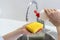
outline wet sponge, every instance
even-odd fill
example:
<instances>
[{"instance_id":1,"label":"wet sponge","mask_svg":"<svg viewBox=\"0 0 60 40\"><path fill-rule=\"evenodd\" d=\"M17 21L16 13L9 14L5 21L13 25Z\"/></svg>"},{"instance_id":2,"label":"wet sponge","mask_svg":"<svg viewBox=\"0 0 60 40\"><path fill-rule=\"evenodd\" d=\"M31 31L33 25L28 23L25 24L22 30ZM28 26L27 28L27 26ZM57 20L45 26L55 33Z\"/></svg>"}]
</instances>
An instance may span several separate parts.
<instances>
[{"instance_id":1,"label":"wet sponge","mask_svg":"<svg viewBox=\"0 0 60 40\"><path fill-rule=\"evenodd\" d=\"M35 33L42 29L43 29L43 24L38 22L33 22L31 23L27 25L26 24L26 29L33 33Z\"/></svg>"}]
</instances>

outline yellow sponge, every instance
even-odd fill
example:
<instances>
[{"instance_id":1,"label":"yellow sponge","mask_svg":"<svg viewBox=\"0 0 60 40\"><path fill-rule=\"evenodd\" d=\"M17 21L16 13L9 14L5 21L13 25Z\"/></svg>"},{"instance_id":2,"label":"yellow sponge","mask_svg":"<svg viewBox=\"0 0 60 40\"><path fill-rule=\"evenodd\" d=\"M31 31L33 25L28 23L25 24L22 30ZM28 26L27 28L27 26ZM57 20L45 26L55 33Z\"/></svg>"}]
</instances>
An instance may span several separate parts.
<instances>
[{"instance_id":1,"label":"yellow sponge","mask_svg":"<svg viewBox=\"0 0 60 40\"><path fill-rule=\"evenodd\" d=\"M33 22L31 23L27 25L26 26L26 30L27 28L30 32L35 33L42 29L43 29L43 24L38 22Z\"/></svg>"}]
</instances>

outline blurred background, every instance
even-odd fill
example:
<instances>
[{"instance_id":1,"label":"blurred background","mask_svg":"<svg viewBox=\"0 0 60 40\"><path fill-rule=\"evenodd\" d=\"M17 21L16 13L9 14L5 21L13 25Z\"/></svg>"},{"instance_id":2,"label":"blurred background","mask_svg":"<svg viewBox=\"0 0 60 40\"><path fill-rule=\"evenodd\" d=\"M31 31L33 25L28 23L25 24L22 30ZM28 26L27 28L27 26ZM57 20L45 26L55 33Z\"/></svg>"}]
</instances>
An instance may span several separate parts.
<instances>
[{"instance_id":1,"label":"blurred background","mask_svg":"<svg viewBox=\"0 0 60 40\"><path fill-rule=\"evenodd\" d=\"M27 11L28 3L31 1L33 0L0 0L0 18L5 18L9 19L20 20L25 21L26 9ZM38 11L40 11L45 8L55 8L60 9L60 0L35 0L38 4ZM33 10L35 9L35 5L33 5L30 7L29 14L29 19L35 20L33 19L35 19L35 15L33 15Z\"/></svg>"}]
</instances>

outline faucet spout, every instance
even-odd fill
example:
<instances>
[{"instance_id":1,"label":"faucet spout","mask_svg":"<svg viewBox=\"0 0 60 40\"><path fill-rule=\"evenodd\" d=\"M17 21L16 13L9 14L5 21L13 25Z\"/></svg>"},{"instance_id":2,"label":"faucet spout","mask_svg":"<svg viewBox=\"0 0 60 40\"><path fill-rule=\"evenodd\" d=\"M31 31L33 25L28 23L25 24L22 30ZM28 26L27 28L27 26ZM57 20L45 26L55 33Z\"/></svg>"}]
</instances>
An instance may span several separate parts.
<instances>
[{"instance_id":1,"label":"faucet spout","mask_svg":"<svg viewBox=\"0 0 60 40\"><path fill-rule=\"evenodd\" d=\"M37 5L35 6L36 8L37 11L38 9L38 5L36 1L31 1L28 6L26 14L26 21L28 21L28 12L31 5L33 4Z\"/></svg>"}]
</instances>

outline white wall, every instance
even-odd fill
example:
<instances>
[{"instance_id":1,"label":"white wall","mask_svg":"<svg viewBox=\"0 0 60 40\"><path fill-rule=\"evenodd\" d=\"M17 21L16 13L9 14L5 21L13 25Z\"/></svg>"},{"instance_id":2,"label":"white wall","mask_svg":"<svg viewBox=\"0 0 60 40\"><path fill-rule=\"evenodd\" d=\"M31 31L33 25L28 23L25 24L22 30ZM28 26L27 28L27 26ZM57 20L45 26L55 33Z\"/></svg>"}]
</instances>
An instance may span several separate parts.
<instances>
[{"instance_id":1,"label":"white wall","mask_svg":"<svg viewBox=\"0 0 60 40\"><path fill-rule=\"evenodd\" d=\"M25 20L25 15L29 1L30 0L0 0L0 18L5 18L12 19L21 20ZM34 0L38 2L39 10L39 11L44 8L60 8L60 0ZM33 14L32 13L33 13L32 9L34 9L34 5L33 7L31 7L29 12L31 13L30 15L31 17L29 18L35 18Z\"/></svg>"}]
</instances>

